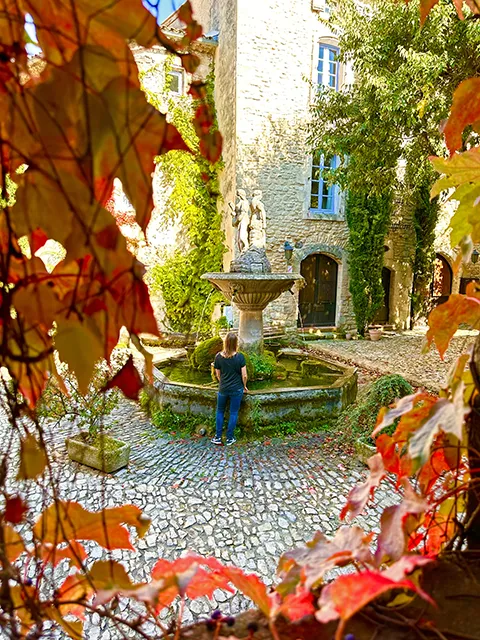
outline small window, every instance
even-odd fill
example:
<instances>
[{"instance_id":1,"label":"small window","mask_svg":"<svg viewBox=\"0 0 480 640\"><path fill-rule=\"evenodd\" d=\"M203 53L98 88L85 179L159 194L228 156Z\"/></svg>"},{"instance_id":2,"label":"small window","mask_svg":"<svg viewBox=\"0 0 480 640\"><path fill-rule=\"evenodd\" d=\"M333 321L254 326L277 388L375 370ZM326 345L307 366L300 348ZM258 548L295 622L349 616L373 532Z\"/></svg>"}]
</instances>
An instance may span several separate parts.
<instances>
[{"instance_id":1,"label":"small window","mask_svg":"<svg viewBox=\"0 0 480 640\"><path fill-rule=\"evenodd\" d=\"M310 205L310 209L314 212L334 214L336 209L336 203L337 187L334 185L329 185L322 175L325 170L334 169L338 166L338 156L328 157L317 151L313 156L312 165L311 186Z\"/></svg>"},{"instance_id":2,"label":"small window","mask_svg":"<svg viewBox=\"0 0 480 640\"><path fill-rule=\"evenodd\" d=\"M179 69L173 69L168 72L168 76L170 79L170 83L169 90L173 93L181 95L184 91L183 84L183 71Z\"/></svg>"},{"instance_id":3,"label":"small window","mask_svg":"<svg viewBox=\"0 0 480 640\"><path fill-rule=\"evenodd\" d=\"M339 49L333 46L321 43L319 45L319 50L317 70L317 82L319 87L329 87L335 90L338 90L338 74L339 68L338 57Z\"/></svg>"}]
</instances>

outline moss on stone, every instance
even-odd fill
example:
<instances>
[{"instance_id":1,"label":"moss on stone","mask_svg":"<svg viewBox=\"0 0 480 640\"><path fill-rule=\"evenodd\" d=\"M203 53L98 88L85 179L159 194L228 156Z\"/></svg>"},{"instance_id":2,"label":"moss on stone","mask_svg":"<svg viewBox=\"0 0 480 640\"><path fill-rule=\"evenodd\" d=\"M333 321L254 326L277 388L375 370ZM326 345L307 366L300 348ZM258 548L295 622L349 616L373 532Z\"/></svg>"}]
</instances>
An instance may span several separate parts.
<instances>
[{"instance_id":1,"label":"moss on stone","mask_svg":"<svg viewBox=\"0 0 480 640\"><path fill-rule=\"evenodd\" d=\"M208 339L202 342L196 347L191 356L191 363L193 367L201 371L210 372L211 364L214 360L216 354L222 350L223 346L223 340L217 336Z\"/></svg>"}]
</instances>

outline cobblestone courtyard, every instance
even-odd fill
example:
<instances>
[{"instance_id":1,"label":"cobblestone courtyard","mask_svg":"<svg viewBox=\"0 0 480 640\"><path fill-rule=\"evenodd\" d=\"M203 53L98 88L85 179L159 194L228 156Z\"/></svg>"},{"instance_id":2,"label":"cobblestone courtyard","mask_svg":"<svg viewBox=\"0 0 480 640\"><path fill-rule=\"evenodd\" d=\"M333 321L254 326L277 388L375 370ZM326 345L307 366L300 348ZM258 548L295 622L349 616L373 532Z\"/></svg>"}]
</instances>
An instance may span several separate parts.
<instances>
[{"instance_id":1,"label":"cobblestone courtyard","mask_svg":"<svg viewBox=\"0 0 480 640\"><path fill-rule=\"evenodd\" d=\"M132 445L130 466L110 476L103 475L66 459L64 441L67 431L47 430L47 442L54 454L61 498L77 501L91 510L128 503L138 505L153 521L145 538L138 541L132 536L138 552L114 551L112 556L126 565L135 581L146 579L158 558L174 559L187 550L194 550L258 574L268 583L273 582L278 559L282 552L310 540L318 529L332 535L340 523L339 516L349 489L364 476L364 467L349 459L335 457L323 451L321 434L238 445L230 448L213 446L207 438L184 440L169 438L156 429L136 404L124 400L112 416L115 421L113 433ZM324 341L312 345L330 356L356 363L378 373L397 372L431 387L438 386L455 356L473 340L471 334L457 336L445 363L441 363L436 353L419 356L423 335L408 334L384 338L379 343ZM204 598L193 602L185 614L185 623L205 617L215 608L234 614L251 606L251 602L239 594L233 595L217 590L213 603ZM85 636L90 640L114 638L114 634L99 624L95 614L86 623ZM388 505L389 498L379 490L378 506L357 522L367 528L378 529L378 509ZM26 482L23 488L28 501L38 513L45 497L40 487ZM88 546L91 561L106 557L106 552L93 543ZM67 571L60 565L59 572Z\"/></svg>"},{"instance_id":2,"label":"cobblestone courtyard","mask_svg":"<svg viewBox=\"0 0 480 640\"><path fill-rule=\"evenodd\" d=\"M361 465L345 466L343 460L322 454L322 436L317 435L267 443L254 443L230 447L215 447L206 439L183 441L161 437L139 408L131 402L124 402L115 415L118 422L112 431L133 445L130 466L109 477L67 460L63 440L66 433L53 432L46 436L55 452L60 498L78 501L91 510L128 503L140 506L153 522L145 538L138 541L133 537L138 552L113 551L113 557L124 562L135 580L146 579L158 558L174 559L188 549L237 565L248 571L257 572L268 584L273 581L278 559L282 552L311 539L317 529L331 535L339 524L339 514L350 487L362 477L364 469ZM206 599L193 602L185 614L185 623L200 618L218 606L225 612L237 613L252 605L245 597L217 591L213 604ZM26 482L23 488L29 504L39 511L42 503L42 490L37 486ZM90 640L111 638L110 632L87 619L85 634ZM88 546L91 562L105 556L107 552L92 543ZM369 512L370 527L378 524L374 509Z\"/></svg>"}]
</instances>

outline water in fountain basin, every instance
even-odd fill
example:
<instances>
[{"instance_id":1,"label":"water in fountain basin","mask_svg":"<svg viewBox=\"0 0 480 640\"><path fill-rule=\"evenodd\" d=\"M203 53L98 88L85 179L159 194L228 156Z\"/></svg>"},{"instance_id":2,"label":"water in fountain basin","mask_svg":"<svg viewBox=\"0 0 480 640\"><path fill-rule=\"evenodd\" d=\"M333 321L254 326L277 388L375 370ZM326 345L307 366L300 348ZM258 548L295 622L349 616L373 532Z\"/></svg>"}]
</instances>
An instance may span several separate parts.
<instances>
[{"instance_id":1,"label":"water in fountain basin","mask_svg":"<svg viewBox=\"0 0 480 640\"><path fill-rule=\"evenodd\" d=\"M317 367L317 375L313 376L302 376L300 369L301 359L282 357L277 361L287 369L287 378L284 380L265 380L249 381L248 386L249 390L283 389L319 386L327 387L331 386L342 376L343 372L333 370L327 363L323 368ZM187 361L174 361L169 363L165 363L158 365L158 369L172 382L200 385L216 388L217 384L212 379L209 373L192 369Z\"/></svg>"}]
</instances>

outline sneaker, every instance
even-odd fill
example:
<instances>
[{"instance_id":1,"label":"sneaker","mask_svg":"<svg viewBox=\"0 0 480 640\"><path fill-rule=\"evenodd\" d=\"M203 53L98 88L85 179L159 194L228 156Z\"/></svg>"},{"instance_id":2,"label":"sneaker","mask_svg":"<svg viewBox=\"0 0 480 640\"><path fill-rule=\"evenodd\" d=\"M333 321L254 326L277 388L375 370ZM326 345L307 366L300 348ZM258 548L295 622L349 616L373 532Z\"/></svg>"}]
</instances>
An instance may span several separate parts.
<instances>
[{"instance_id":1,"label":"sneaker","mask_svg":"<svg viewBox=\"0 0 480 640\"><path fill-rule=\"evenodd\" d=\"M222 445L222 441L221 438L214 437L211 441L213 444L218 445Z\"/></svg>"},{"instance_id":2,"label":"sneaker","mask_svg":"<svg viewBox=\"0 0 480 640\"><path fill-rule=\"evenodd\" d=\"M230 439L229 438L226 442L226 446L230 446L233 445L236 441L236 439L234 438Z\"/></svg>"}]
</instances>

